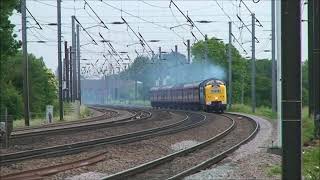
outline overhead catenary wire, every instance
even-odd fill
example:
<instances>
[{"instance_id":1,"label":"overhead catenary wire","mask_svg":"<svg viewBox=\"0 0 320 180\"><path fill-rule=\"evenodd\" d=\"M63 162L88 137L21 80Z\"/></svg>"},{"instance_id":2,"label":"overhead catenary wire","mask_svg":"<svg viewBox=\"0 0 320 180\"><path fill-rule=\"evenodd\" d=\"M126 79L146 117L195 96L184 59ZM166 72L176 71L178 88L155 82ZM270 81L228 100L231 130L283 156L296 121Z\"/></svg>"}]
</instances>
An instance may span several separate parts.
<instances>
[{"instance_id":1,"label":"overhead catenary wire","mask_svg":"<svg viewBox=\"0 0 320 180\"><path fill-rule=\"evenodd\" d=\"M231 33L232 37L233 37L234 41L238 42L237 43L242 49L245 53L245 54L249 54L248 53L244 48L242 45L235 36Z\"/></svg>"},{"instance_id":2,"label":"overhead catenary wire","mask_svg":"<svg viewBox=\"0 0 320 180\"><path fill-rule=\"evenodd\" d=\"M246 8L249 12L250 14L254 14L253 13L249 8L246 3L242 0L240 0L240 4L241 2ZM258 26L263 27L263 26L260 21L256 18L256 20L255 18L256 22L260 23L259 24ZM254 1L253 0L253 2L254 2Z\"/></svg>"},{"instance_id":3,"label":"overhead catenary wire","mask_svg":"<svg viewBox=\"0 0 320 180\"><path fill-rule=\"evenodd\" d=\"M114 54L109 51L111 50L108 50L109 55L114 59L121 69L121 64L120 64L118 59L114 57L116 56L112 55ZM103 56L106 60L107 58L104 53Z\"/></svg>"},{"instance_id":4,"label":"overhead catenary wire","mask_svg":"<svg viewBox=\"0 0 320 180\"><path fill-rule=\"evenodd\" d=\"M217 0L215 0L216 3L221 10L224 14L224 15L228 17L228 18L231 22L232 23L237 27L238 27L239 30L242 30L241 29L230 16L224 9ZM249 54L247 52L242 45L243 44L239 42L238 38L237 38L232 34L234 41L238 42L237 43L242 49L245 53L245 54ZM244 23L240 17L240 22L244 24ZM240 37L242 33L241 32L241 31L240 32ZM248 29L251 34L252 34L250 30ZM238 14L237 15L239 18Z\"/></svg>"},{"instance_id":5,"label":"overhead catenary wire","mask_svg":"<svg viewBox=\"0 0 320 180\"><path fill-rule=\"evenodd\" d=\"M109 29L104 22L93 9L90 5L86 0L84 0L85 3L84 8L85 10L86 5L87 5L99 20L102 25L103 23L103 26L107 29Z\"/></svg>"},{"instance_id":6,"label":"overhead catenary wire","mask_svg":"<svg viewBox=\"0 0 320 180\"><path fill-rule=\"evenodd\" d=\"M122 63L123 61L123 59L120 55L115 49L111 43L112 42L107 42L107 44L113 52L114 53L118 56L121 61Z\"/></svg>"},{"instance_id":7,"label":"overhead catenary wire","mask_svg":"<svg viewBox=\"0 0 320 180\"><path fill-rule=\"evenodd\" d=\"M55 5L44 2L44 0L39 1L41 0L32 0L34 1L41 4L53 7L57 8L57 5ZM67 7L61 7L61 9L70 9L74 10L73 6L72 8L70 7L71 8ZM78 8L76 9L80 9L82 8Z\"/></svg>"},{"instance_id":8,"label":"overhead catenary wire","mask_svg":"<svg viewBox=\"0 0 320 180\"><path fill-rule=\"evenodd\" d=\"M178 35L174 30L170 29L170 27L162 25L159 24L152 21L147 20L139 16L137 16L133 14L123 10L123 9L118 8L102 0L101 1L101 2L112 8L124 13L132 17L134 17L141 20L145 22L147 22L154 25L162 28L165 29L169 30L175 34L179 37L181 38L182 37ZM182 39L184 40L183 37Z\"/></svg>"},{"instance_id":9,"label":"overhead catenary wire","mask_svg":"<svg viewBox=\"0 0 320 180\"><path fill-rule=\"evenodd\" d=\"M140 43L143 48L143 50L144 48L149 55L150 55L148 51L146 50L144 41L140 38L140 37L132 28L128 23L123 17L121 17L125 24L127 24L127 25L129 28L138 39Z\"/></svg>"},{"instance_id":10,"label":"overhead catenary wire","mask_svg":"<svg viewBox=\"0 0 320 180\"><path fill-rule=\"evenodd\" d=\"M170 29L170 27L169 27L155 23L155 22L147 20L141 17L128 12L122 9L116 7L102 0L101 1L101 2L112 8L124 13L132 17L134 17L146 22L151 23L149 24L154 24L156 26L166 29ZM124 17L123 15L122 17Z\"/></svg>"},{"instance_id":11,"label":"overhead catenary wire","mask_svg":"<svg viewBox=\"0 0 320 180\"><path fill-rule=\"evenodd\" d=\"M205 36L200 30L189 16L184 14L181 10L176 4L173 0L171 0L169 6L171 9L171 4L173 4L186 19L188 23L189 22L192 26L193 27L195 27L204 38Z\"/></svg>"},{"instance_id":12,"label":"overhead catenary wire","mask_svg":"<svg viewBox=\"0 0 320 180\"><path fill-rule=\"evenodd\" d=\"M193 37L194 37L196 41L199 41L192 31L190 32Z\"/></svg>"},{"instance_id":13,"label":"overhead catenary wire","mask_svg":"<svg viewBox=\"0 0 320 180\"><path fill-rule=\"evenodd\" d=\"M215 0L216 3L221 10L224 14L224 15L228 17L229 21L230 21L235 25L237 26L237 24L235 24L235 23L231 17L230 16L219 3L217 0Z\"/></svg>"},{"instance_id":14,"label":"overhead catenary wire","mask_svg":"<svg viewBox=\"0 0 320 180\"><path fill-rule=\"evenodd\" d=\"M29 10L30 9L26 8L27 11L36 23L38 26L41 31L43 29L37 20Z\"/></svg>"},{"instance_id":15,"label":"overhead catenary wire","mask_svg":"<svg viewBox=\"0 0 320 180\"><path fill-rule=\"evenodd\" d=\"M101 24L98 20L91 15L85 7L85 5L83 9L85 10L86 14L88 14L89 17L94 21L96 22L94 23L91 24L98 24L96 23Z\"/></svg>"},{"instance_id":16,"label":"overhead catenary wire","mask_svg":"<svg viewBox=\"0 0 320 180\"><path fill-rule=\"evenodd\" d=\"M251 35L252 33L252 32L248 27L243 21L239 15L237 13L237 17L241 22L243 26L239 28L245 27L247 29ZM258 44L259 42L259 41L257 37L255 35L254 39L255 39Z\"/></svg>"},{"instance_id":17,"label":"overhead catenary wire","mask_svg":"<svg viewBox=\"0 0 320 180\"><path fill-rule=\"evenodd\" d=\"M75 18L76 22L80 25L84 32L85 30L86 33L97 46L98 44L88 31L86 30L76 17Z\"/></svg>"},{"instance_id":18,"label":"overhead catenary wire","mask_svg":"<svg viewBox=\"0 0 320 180\"><path fill-rule=\"evenodd\" d=\"M153 34L160 33L168 33L162 29L166 29L169 30L170 23L175 25L174 19L172 19L168 21L162 21L162 19L158 20L159 19L154 19L142 18L148 21L139 21L139 23L150 23L151 22L161 26L157 26L155 27L165 26L165 28L159 28L153 31L149 29L154 27L151 25L146 28L142 26L136 24L138 20L134 19L134 16L128 15L123 11L125 11L129 12L131 14L136 15L141 18L142 17L152 17L147 14L136 14L131 12L135 12L134 7L129 9L125 8L121 6L121 8L118 6L121 12L122 10L124 17L129 17L125 19L131 24L132 28L136 30L136 26L140 26L139 30L135 32L140 33L141 33L147 41L152 38ZM100 13L99 9L95 8L99 1L92 3L90 3L94 1L88 0L87 1L91 6L98 14L99 16L111 30L108 31L108 33L118 33L116 36L111 36L107 36L100 31L106 38L112 42L113 42L114 48L115 48L119 51L120 51L122 47L119 47L125 43L121 38L119 42L114 40L118 37L115 37L122 34L118 34L120 33L124 33L124 32L133 37L131 32L127 28L127 31L120 31L123 29L118 28L113 30L113 26L111 26L107 24L112 24L112 22L106 22L106 15L102 16L103 14ZM198 37L199 37L199 35L197 31L183 31L183 29L174 29L176 30L171 30L173 34L168 34L168 38L164 39L160 38L160 43L164 43L164 45L161 44L162 47L168 46L169 48L169 42L177 42L182 44L184 42L179 41L179 37L180 38L184 41L184 39L188 39L192 38L193 39L192 33ZM85 11L89 13L85 15L85 12L81 13L77 12L80 16L85 18L85 19L77 17L85 28L86 30L89 25L89 24L93 24L97 22L95 21L91 21L89 20L93 19L97 20L98 25L99 23L98 18L96 18L92 12L90 10L88 6L87 5L85 10L82 8L78 8L83 10L81 11ZM95 48L94 51L102 51L101 48L104 48L105 51L107 47L108 47L106 43L102 44L101 42L100 44L100 38L96 38L98 37L97 29L99 28L91 28L93 29L88 30L88 31L96 41L97 42L99 47L93 47L89 45L87 48L90 49ZM202 20L200 17L192 20L195 22L204 34L214 34L211 32L217 32L215 31L204 31L208 29L206 28L202 28L206 26L207 25L203 25L197 24L197 20ZM157 17L161 18L165 16L167 17L171 17L170 16L166 16L170 12L171 8L165 7L168 9L166 13L162 13L157 14ZM52 28L53 31L55 27L51 25L43 24L40 21L36 15L36 17L40 25L46 30L47 26L51 28ZM177 16L178 21L183 22L185 22L183 18L175 9L176 8L172 8L175 12ZM143 53L150 52L148 48L146 44L145 45L145 46L148 50L144 51L140 49L138 49L141 54L143 55ZM131 48L129 51L130 56L135 56L135 51ZM231 12L222 2L222 6L227 13ZM153 48L158 47L157 43L153 44L154 43L149 43L152 49ZM247 48L247 45L242 44L240 40L238 44L237 43L237 47L243 45L243 47ZM192 18L194 18L194 14L200 14L196 12L192 13L188 15ZM38 31L40 32L47 37L49 37L47 34L48 30L44 33L43 31ZM65 31L64 37L68 39L68 36L69 32ZM216 14L214 13L199 13L203 16L208 16L204 14ZM90 40L89 36L85 35L81 37L83 38L87 38L89 42ZM234 14L231 13L230 18L232 18L236 19ZM116 3L110 2L111 5L117 7ZM222 36L224 35L220 32L218 32L217 35ZM69 3L65 3L65 4L68 8L71 2ZM108 8L110 12L114 12L114 10L110 8ZM140 4L141 7L141 5L145 7L145 5L141 3L144 3L141 1ZM238 36L238 32L235 32L234 36ZM78 1L81 5L82 7L83 3L84 2ZM99 56L100 52L95 55L94 53L94 56ZM148 7L151 8L148 10L153 9L158 11L160 10ZM244 33L245 37L247 37L248 33ZM83 31L81 33L85 34L88 32ZM180 7L180 3L176 2L179 7ZM77 5L79 4L75 3L75 7L79 6ZM112 15L115 15L110 17L118 17L114 14ZM259 36L259 40L264 39ZM246 21L243 21L247 24L250 24ZM38 41L39 40L44 38L39 37ZM121 54L120 54L123 58L126 57ZM222 11L218 16L222 15ZM64 27L68 27L66 23ZM174 38L174 34L178 36ZM213 0L212 4L216 3ZM221 21L217 20L220 22L224 22L221 19ZM128 38L125 40L129 40L129 37L125 37ZM43 16L49 15L51 14L46 14ZM108 3L109 3L109 1L104 1ZM147 1L148 4L149 3L151 1ZM158 5L154 3L150 3L156 5ZM190 8L189 8L185 10L190 10ZM215 20L209 19L211 20L215 22ZM48 43L52 41L50 41L45 42ZM244 11L242 12L246 12L245 8ZM89 14L93 16L90 17ZM42 14L40 18L44 17L42 16ZM248 2L246 3L250 5ZM205 12L207 11L203 11L201 12ZM92 41L95 45L94 41ZM147 32L143 32L146 31L147 29ZM106 9L106 7L103 8ZM225 41L225 39L222 40ZM37 5L40 6L42 5ZM216 5L215 6L218 8ZM216 12L218 11L213 11ZM82 16L80 15L83 14ZM42 19L45 20L47 19ZM187 29L189 28L184 28ZM236 41L235 39L234 42ZM137 47L132 47L135 48Z\"/></svg>"},{"instance_id":19,"label":"overhead catenary wire","mask_svg":"<svg viewBox=\"0 0 320 180\"><path fill-rule=\"evenodd\" d=\"M152 7L165 9L169 8L167 7L154 5L150 3L145 2L147 1L139 0L141 2Z\"/></svg>"},{"instance_id":20,"label":"overhead catenary wire","mask_svg":"<svg viewBox=\"0 0 320 180\"><path fill-rule=\"evenodd\" d=\"M152 58L154 56L154 52L147 42L141 34L142 33L138 32L139 35L142 40L143 42L144 40L144 42L148 47L150 50L152 54Z\"/></svg>"},{"instance_id":21,"label":"overhead catenary wire","mask_svg":"<svg viewBox=\"0 0 320 180\"><path fill-rule=\"evenodd\" d=\"M184 41L184 38L183 37L179 37L182 38ZM175 32L174 30L173 32ZM178 35L178 34L177 33L177 35Z\"/></svg>"}]
</instances>

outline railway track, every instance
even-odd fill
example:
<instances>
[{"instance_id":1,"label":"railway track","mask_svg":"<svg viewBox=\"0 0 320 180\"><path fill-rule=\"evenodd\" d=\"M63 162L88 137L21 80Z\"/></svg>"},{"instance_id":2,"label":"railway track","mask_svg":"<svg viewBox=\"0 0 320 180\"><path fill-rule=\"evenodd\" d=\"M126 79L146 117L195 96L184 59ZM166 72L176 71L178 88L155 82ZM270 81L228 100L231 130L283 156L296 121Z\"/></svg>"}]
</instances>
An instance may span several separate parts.
<instances>
[{"instance_id":1,"label":"railway track","mask_svg":"<svg viewBox=\"0 0 320 180\"><path fill-rule=\"evenodd\" d=\"M130 110L132 114L128 117L125 118L112 121L102 121L111 117L107 117L105 113L99 116L94 117L81 120L72 122L61 123L50 125L46 125L45 127L33 128L25 128L14 131L10 137L12 139L22 139L28 137L40 136L45 135L64 133L76 132L101 128L107 127L111 127L129 123L131 123L137 120L142 120L151 117L151 113L147 111L136 111ZM103 112L103 109L99 110ZM116 111L115 112L118 114Z\"/></svg>"},{"instance_id":2,"label":"railway track","mask_svg":"<svg viewBox=\"0 0 320 180\"><path fill-rule=\"evenodd\" d=\"M167 125L160 127L120 135L103 138L96 139L75 143L44 148L37 149L8 154L4 154L0 156L0 160L1 164L8 164L19 161L23 160L37 157L60 156L72 153L80 152L88 149L94 147L106 144L112 144L127 143L136 141L161 135L164 135L181 131L197 126L201 124L206 120L206 116L198 113L189 113L183 120Z\"/></svg>"},{"instance_id":3,"label":"railway track","mask_svg":"<svg viewBox=\"0 0 320 180\"><path fill-rule=\"evenodd\" d=\"M105 160L105 156L103 155L107 152L103 152L96 155L77 161L70 163L66 163L62 165L58 165L31 170L3 176L1 176L1 180L18 180L22 179L27 180L43 179L44 176L46 176L71 169L82 167L97 163L101 161Z\"/></svg>"},{"instance_id":4,"label":"railway track","mask_svg":"<svg viewBox=\"0 0 320 180\"><path fill-rule=\"evenodd\" d=\"M254 120L240 115L228 115L222 115L223 116L232 122L229 128L214 137L211 138L190 148L185 149L152 161L104 178L102 178L111 180L118 179L125 179L129 177L132 179L181 179L186 176L193 174L214 164L225 158L230 153L249 140L258 132L259 126ZM244 121L249 122L244 125Z\"/></svg>"},{"instance_id":5,"label":"railway track","mask_svg":"<svg viewBox=\"0 0 320 180\"><path fill-rule=\"evenodd\" d=\"M116 115L118 115L120 114L116 111L110 109L106 109L101 107L97 107L91 106L89 108L94 111L100 112L99 113L99 115L94 116L75 121L60 122L56 122L56 123L42 125L29 127L24 127L16 128L15 130L16 132L23 131L31 130L36 129L40 129L46 127L56 127L68 125L68 124L79 123L85 122L98 120L105 116L108 111L116 113Z\"/></svg>"}]
</instances>

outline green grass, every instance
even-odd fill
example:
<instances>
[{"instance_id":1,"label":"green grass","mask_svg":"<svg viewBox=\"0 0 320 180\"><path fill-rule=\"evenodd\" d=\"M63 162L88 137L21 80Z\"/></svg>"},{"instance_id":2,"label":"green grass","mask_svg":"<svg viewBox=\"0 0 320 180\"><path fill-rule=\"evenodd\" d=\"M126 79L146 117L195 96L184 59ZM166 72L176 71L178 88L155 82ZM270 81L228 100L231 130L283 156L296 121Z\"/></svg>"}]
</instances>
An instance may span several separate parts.
<instances>
[{"instance_id":1,"label":"green grass","mask_svg":"<svg viewBox=\"0 0 320 180\"><path fill-rule=\"evenodd\" d=\"M81 105L80 108L80 117L79 119L74 109L73 104L69 103L64 103L64 120L62 121L59 120L59 114L57 113L54 114L53 119L53 123L63 122L72 121L78 120L84 118L91 116L92 114L89 108L85 106ZM30 122L30 126L38 126L45 125L46 123L45 112L42 114L37 114L32 117L31 118ZM25 127L24 121L24 119L18 119L13 121L13 128Z\"/></svg>"},{"instance_id":2,"label":"green grass","mask_svg":"<svg viewBox=\"0 0 320 180\"><path fill-rule=\"evenodd\" d=\"M312 140L314 136L314 123L313 118L309 117L308 114L308 108L303 108L302 115L302 123L303 135L302 140L303 138L303 143L306 143Z\"/></svg>"},{"instance_id":3,"label":"green grass","mask_svg":"<svg viewBox=\"0 0 320 180\"><path fill-rule=\"evenodd\" d=\"M265 107L257 107L255 113L252 113L252 110L250 106L238 104L234 104L231 109L230 109L227 111L234 112L239 112L256 115L262 117L264 117L269 120L275 121L277 118L277 114L272 112L271 108ZM304 143L308 142L313 139L314 133L314 124L313 119L308 116L308 107L307 109L306 107L302 109L302 130L303 136L302 138Z\"/></svg>"},{"instance_id":4,"label":"green grass","mask_svg":"<svg viewBox=\"0 0 320 180\"><path fill-rule=\"evenodd\" d=\"M303 172L305 179L312 180L319 180L320 178L320 148L318 147L308 147L307 149L306 147L303 153Z\"/></svg>"},{"instance_id":5,"label":"green grass","mask_svg":"<svg viewBox=\"0 0 320 180\"><path fill-rule=\"evenodd\" d=\"M272 176L277 176L281 175L281 166L279 165L272 165L272 166L268 168L267 175L271 177Z\"/></svg>"},{"instance_id":6,"label":"green grass","mask_svg":"<svg viewBox=\"0 0 320 180\"><path fill-rule=\"evenodd\" d=\"M45 124L45 119L43 118L32 118L30 122L30 126L36 126L40 125ZM24 119L17 119L19 120L14 120L13 123L13 128L15 128L24 127L25 125Z\"/></svg>"},{"instance_id":7,"label":"green grass","mask_svg":"<svg viewBox=\"0 0 320 180\"><path fill-rule=\"evenodd\" d=\"M320 178L320 148L318 147L306 147L308 148L304 148L303 157L303 175L305 180L319 180ZM267 169L267 173L269 177L280 176L281 174L281 165L272 165Z\"/></svg>"},{"instance_id":8,"label":"green grass","mask_svg":"<svg viewBox=\"0 0 320 180\"><path fill-rule=\"evenodd\" d=\"M227 111L234 112L240 112L244 113L251 114L259 116L264 117L270 120L275 120L277 118L277 114L272 112L272 110L270 108L266 107L257 107L255 113L252 113L252 109L251 107L247 105L237 104L233 104L231 109L230 109Z\"/></svg>"},{"instance_id":9,"label":"green grass","mask_svg":"<svg viewBox=\"0 0 320 180\"><path fill-rule=\"evenodd\" d=\"M307 147L309 148L304 148L303 159L303 172L305 179L310 180L320 180L320 148L318 147ZM240 112L244 113L257 115L258 116L265 117L270 120L275 121L277 118L276 113L272 113L271 109L267 107L260 107L256 108L256 112L252 113L252 110L250 106L236 104L232 106L232 108L228 111L236 112ZM313 139L314 133L314 125L313 118L308 117L308 107L307 109L306 107L302 109L302 137L303 143L305 143L309 142ZM267 173L270 177L277 176L281 175L281 165L272 165L267 169Z\"/></svg>"},{"instance_id":10,"label":"green grass","mask_svg":"<svg viewBox=\"0 0 320 180\"><path fill-rule=\"evenodd\" d=\"M85 118L93 115L92 114L92 113L88 107L81 105L80 108L80 118Z\"/></svg>"}]
</instances>

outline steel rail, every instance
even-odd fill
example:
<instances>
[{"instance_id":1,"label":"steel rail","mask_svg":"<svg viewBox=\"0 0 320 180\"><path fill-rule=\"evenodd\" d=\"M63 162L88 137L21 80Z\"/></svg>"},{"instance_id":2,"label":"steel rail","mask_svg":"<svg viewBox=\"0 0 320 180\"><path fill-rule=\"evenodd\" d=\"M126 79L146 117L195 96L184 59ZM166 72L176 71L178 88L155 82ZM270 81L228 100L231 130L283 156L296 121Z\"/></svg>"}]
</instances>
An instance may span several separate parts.
<instances>
[{"instance_id":1,"label":"steel rail","mask_svg":"<svg viewBox=\"0 0 320 180\"><path fill-rule=\"evenodd\" d=\"M45 157L55 155L55 156L59 155L63 155L78 152L80 152L89 148L95 147L99 145L110 144L114 144L127 143L149 138L156 136L169 134L185 130L185 129L192 128L199 125L205 121L206 117L201 120L193 120L189 125L188 122L190 119L188 115L185 116L187 117L178 122L173 123L165 126L129 133L121 135L108 137L106 138L102 138L74 143L63 145L55 146L51 147L25 151L15 153L5 154L0 156L0 164L6 164L19 161L36 157ZM178 126L182 125L182 127Z\"/></svg>"},{"instance_id":2,"label":"steel rail","mask_svg":"<svg viewBox=\"0 0 320 180\"><path fill-rule=\"evenodd\" d=\"M110 180L125 179L129 177L145 171L150 169L154 167L172 160L177 157L180 157L197 150L202 148L210 144L219 140L224 137L232 131L235 127L235 122L232 118L225 116L223 116L228 118L232 123L231 124L227 129L213 137L205 141L194 146L168 155L154 160L126 170L120 172L103 178L101 179L106 180Z\"/></svg>"},{"instance_id":3,"label":"steel rail","mask_svg":"<svg viewBox=\"0 0 320 180\"><path fill-rule=\"evenodd\" d=\"M50 127L57 127L66 125L70 124L77 123L85 122L97 119L98 117L98 119L106 115L105 109L103 109L92 107L88 107L91 109L99 112L102 113L102 114L95 116L82 119L75 121L59 122L48 124L36 126L24 127L15 128L13 132L25 131L26 130L40 129ZM113 110L109 110L107 111L112 111L117 113L118 115L119 113Z\"/></svg>"},{"instance_id":4,"label":"steel rail","mask_svg":"<svg viewBox=\"0 0 320 180\"><path fill-rule=\"evenodd\" d=\"M213 157L208 159L205 161L197 165L178 174L167 179L169 180L173 180L182 179L182 178L200 171L201 170L205 169L219 162L228 156L228 154L229 154L239 148L239 147L253 138L254 138L257 133L259 129L259 124L253 119L247 116L242 115L240 114L232 113L232 115L235 115L244 117L250 120L255 124L255 128L248 137L243 140L237 144L224 151Z\"/></svg>"},{"instance_id":5,"label":"steel rail","mask_svg":"<svg viewBox=\"0 0 320 180\"><path fill-rule=\"evenodd\" d=\"M134 114L129 117L117 120L112 121L100 122L106 119L105 115L94 118L95 119L86 120L82 122L76 122L68 124L73 126L65 126L66 124L56 127L52 127L51 129L47 129L47 127L43 128L40 128L38 132L36 128L35 131L33 131L21 133L12 134L9 139L20 139L22 138L35 136L53 134L71 132L77 131L90 130L100 128L117 126L118 125L130 123L134 122L137 120L143 120L151 117L151 112L143 111L139 111L141 112L134 112ZM144 113L146 115L145 116L141 118L141 117ZM138 117L140 118L135 118Z\"/></svg>"},{"instance_id":6,"label":"steel rail","mask_svg":"<svg viewBox=\"0 0 320 180\"><path fill-rule=\"evenodd\" d=\"M1 180L8 180L29 179L43 179L47 176L61 172L68 170L77 168L94 164L102 161L106 159L105 155L108 151L104 151L104 152L93 155L93 156L72 162L65 163L46 167L44 167L37 169L28 170L20 172L5 175L0 177Z\"/></svg>"}]
</instances>

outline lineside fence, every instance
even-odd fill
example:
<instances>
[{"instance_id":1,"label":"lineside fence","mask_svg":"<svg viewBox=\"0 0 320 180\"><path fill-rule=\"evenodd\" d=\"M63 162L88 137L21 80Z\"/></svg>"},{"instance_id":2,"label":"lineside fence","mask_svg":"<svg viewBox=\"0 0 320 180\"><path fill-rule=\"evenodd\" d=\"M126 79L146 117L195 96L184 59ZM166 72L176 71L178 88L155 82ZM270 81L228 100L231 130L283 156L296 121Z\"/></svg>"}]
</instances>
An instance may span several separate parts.
<instances>
[{"instance_id":1,"label":"lineside fence","mask_svg":"<svg viewBox=\"0 0 320 180\"><path fill-rule=\"evenodd\" d=\"M8 115L7 110L5 110L5 114L4 115L0 115L0 147L3 148L8 148L9 146L9 141L10 135L13 129L13 117L12 115Z\"/></svg>"}]
</instances>

